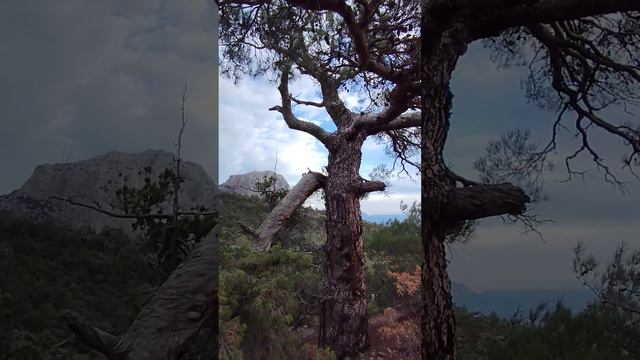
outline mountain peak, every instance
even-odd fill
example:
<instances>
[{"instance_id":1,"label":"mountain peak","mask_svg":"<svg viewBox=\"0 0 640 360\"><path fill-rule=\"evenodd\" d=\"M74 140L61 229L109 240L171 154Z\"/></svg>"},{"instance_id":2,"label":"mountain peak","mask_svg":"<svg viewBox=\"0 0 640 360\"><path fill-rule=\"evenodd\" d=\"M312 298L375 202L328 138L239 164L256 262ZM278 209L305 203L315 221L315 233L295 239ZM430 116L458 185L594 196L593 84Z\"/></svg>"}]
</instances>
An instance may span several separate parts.
<instances>
[{"instance_id":1,"label":"mountain peak","mask_svg":"<svg viewBox=\"0 0 640 360\"><path fill-rule=\"evenodd\" d=\"M33 173L21 187L7 195L0 196L0 211L19 213L35 219L49 218L76 227L89 226L97 230L105 226L120 228L127 232L131 231L130 220L115 219L91 210L68 204L58 200L51 200L52 196L71 198L77 201L93 205L99 204L106 210L118 212L117 205L116 190L124 185L135 187L143 187L145 176L155 180L166 168L174 169L174 154L164 150L153 150L149 149L138 153L128 153L113 151L87 159L68 163L43 164L36 166ZM182 161L182 173L185 178L180 196L181 208L187 208L197 205L212 206L215 184L200 164L187 161Z\"/></svg>"},{"instance_id":2,"label":"mountain peak","mask_svg":"<svg viewBox=\"0 0 640 360\"><path fill-rule=\"evenodd\" d=\"M237 175L231 175L227 181L220 185L220 190L224 192L229 192L247 196L258 195L258 193L255 188L256 182L261 181L266 177L274 176L276 178L275 187L279 190L289 190L290 187L287 181L282 175L270 170L265 170L261 171L253 171L248 173Z\"/></svg>"}]
</instances>

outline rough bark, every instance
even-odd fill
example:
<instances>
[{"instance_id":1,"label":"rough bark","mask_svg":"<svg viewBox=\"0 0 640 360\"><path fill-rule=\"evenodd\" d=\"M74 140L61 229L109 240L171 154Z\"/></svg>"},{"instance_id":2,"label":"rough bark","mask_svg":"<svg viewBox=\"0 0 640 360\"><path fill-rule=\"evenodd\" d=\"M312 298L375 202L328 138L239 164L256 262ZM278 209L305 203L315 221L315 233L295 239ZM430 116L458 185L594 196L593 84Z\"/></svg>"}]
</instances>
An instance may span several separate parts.
<instances>
[{"instance_id":1,"label":"rough bark","mask_svg":"<svg viewBox=\"0 0 640 360\"><path fill-rule=\"evenodd\" d=\"M504 184L488 185L480 185L469 187L453 189L449 194L443 210L443 218L448 222L452 222L464 220L472 220L507 214L514 215L520 215L526 211L526 205L530 200L521 188L508 183Z\"/></svg>"},{"instance_id":2,"label":"rough bark","mask_svg":"<svg viewBox=\"0 0 640 360\"><path fill-rule=\"evenodd\" d=\"M329 157L327 182L325 188L327 221L326 219L327 241L325 246L327 283L327 299L323 305L321 336L321 345L328 346L334 350L339 360L365 350L367 343L367 315L364 278L365 273L360 202L360 196L357 190L362 181L359 176L359 170L361 159L361 147L365 137L361 134L349 140L339 136L334 137Z\"/></svg>"},{"instance_id":3,"label":"rough bark","mask_svg":"<svg viewBox=\"0 0 640 360\"><path fill-rule=\"evenodd\" d=\"M262 223L258 230L254 232L252 229L247 229L246 225L242 224L243 229L249 233L253 232L255 239L255 247L261 251L268 251L274 238L285 225L294 212L300 207L309 196L322 187L326 180L326 177L320 173L310 171L304 175L300 180L272 211Z\"/></svg>"},{"instance_id":4,"label":"rough bark","mask_svg":"<svg viewBox=\"0 0 640 360\"><path fill-rule=\"evenodd\" d=\"M422 109L423 123L421 134L421 151L422 223L421 228L424 257L421 279L423 292L422 321L422 358L430 360L450 360L455 358L455 322L452 303L450 280L447 271L445 241L448 224L444 217L446 204L451 192L455 189L455 183L447 175L447 170L443 157L443 151L449 126L449 121L452 98L449 85L452 72L458 59L466 50L466 42L459 37L464 36L464 29L457 26L450 18L442 17L441 11L430 12L426 6L423 10L422 47L423 78Z\"/></svg>"},{"instance_id":5,"label":"rough bark","mask_svg":"<svg viewBox=\"0 0 640 360\"><path fill-rule=\"evenodd\" d=\"M553 48L559 46L555 39L548 38L540 29L544 29L539 24L558 22L590 16L626 11L640 11L640 2L631 0L550 0L546 1L514 0L424 0L421 26L422 74L422 139L421 143L422 193L422 233L425 261L422 273L423 296L422 343L422 358L430 360L455 358L454 336L455 324L451 302L450 283L446 269L446 255L443 241L447 226L456 220L467 220L505 214L521 215L529 199L520 189L508 184L475 186L456 190L454 181L461 181L447 176L442 155L449 125L449 112L451 105L449 82L457 60L466 50L467 44L475 40L497 35L507 29L525 25L533 35L550 49L555 89L561 92L572 94L561 81L566 69L562 68L563 54ZM634 147L635 138L604 122L591 113L585 112L575 101L569 104L574 111L606 130L622 137ZM619 64L608 62L597 66L613 66L620 70ZM588 148L586 132L582 131L584 148ZM581 94L573 96L588 99L591 94ZM577 74L569 73L566 77L576 79ZM578 120L578 130L583 130ZM591 69L582 71L592 74Z\"/></svg>"},{"instance_id":6,"label":"rough bark","mask_svg":"<svg viewBox=\"0 0 640 360\"><path fill-rule=\"evenodd\" d=\"M476 8L467 10L465 16L465 21L472 39L479 39L497 35L507 29L520 26L529 26L537 24L559 22L591 16L632 11L640 11L640 3L635 0L548 0L544 1L522 0L486 0L496 2L492 8L485 8L480 11ZM504 6L507 1L512 2L514 6Z\"/></svg>"},{"instance_id":7,"label":"rough bark","mask_svg":"<svg viewBox=\"0 0 640 360\"><path fill-rule=\"evenodd\" d=\"M317 189L325 187L327 221L326 219L327 242L325 248L327 259L327 299L322 304L319 342L322 346L331 347L339 360L365 350L367 343L367 320L364 275L365 271L360 204L360 197L368 192L385 190L384 182L363 180L359 175L361 159L361 146L367 135L363 132L355 135L344 134L331 136L328 172L327 176L314 172L307 173L268 216L257 231L242 223L238 224L256 239L256 249L263 251L268 251L275 236L285 225L295 210Z\"/></svg>"},{"instance_id":8,"label":"rough bark","mask_svg":"<svg viewBox=\"0 0 640 360\"><path fill-rule=\"evenodd\" d=\"M217 338L218 334L218 302L216 296L214 304L209 308L208 313L204 316L198 328L193 335L188 338L179 349L175 359L184 360L210 360L217 359L219 351Z\"/></svg>"},{"instance_id":9,"label":"rough bark","mask_svg":"<svg viewBox=\"0 0 640 360\"><path fill-rule=\"evenodd\" d=\"M213 358L217 355L217 265L218 241L214 229L210 234L204 238L184 263L177 268L142 309L127 331L118 338L115 344L111 335L84 322L72 321L80 319L67 312L67 323L71 319L70 328L82 339L98 340L84 343L104 354L111 360L143 360L147 359L162 360ZM72 326L79 323L84 326Z\"/></svg>"}]
</instances>

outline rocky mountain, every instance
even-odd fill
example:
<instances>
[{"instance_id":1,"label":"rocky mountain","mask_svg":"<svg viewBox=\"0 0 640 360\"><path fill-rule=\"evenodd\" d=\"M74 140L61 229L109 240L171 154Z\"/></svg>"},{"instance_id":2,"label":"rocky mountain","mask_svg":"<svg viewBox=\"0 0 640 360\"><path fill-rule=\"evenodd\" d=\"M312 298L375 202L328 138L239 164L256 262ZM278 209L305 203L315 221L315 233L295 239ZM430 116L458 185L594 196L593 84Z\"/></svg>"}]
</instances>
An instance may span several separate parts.
<instances>
[{"instance_id":1,"label":"rocky mountain","mask_svg":"<svg viewBox=\"0 0 640 360\"><path fill-rule=\"evenodd\" d=\"M255 171L241 175L231 175L227 181L220 185L219 189L223 192L229 192L247 196L253 196L258 195L256 191L254 191L256 182L263 181L266 177L275 176L276 180L275 185L278 190L282 189L289 190L290 188L289 184L283 176L272 171L266 170L268 171Z\"/></svg>"},{"instance_id":2,"label":"rocky mountain","mask_svg":"<svg viewBox=\"0 0 640 360\"><path fill-rule=\"evenodd\" d=\"M68 224L75 228L89 226L98 230L105 226L123 229L126 233L131 231L130 220L113 218L95 211L69 204L59 200L51 199L51 196L70 198L76 201L97 206L109 211L120 212L117 208L116 190L124 185L140 188L144 183L145 176L154 180L167 168L174 169L173 154L162 150L148 150L140 153L123 153L114 151L103 155L72 163L61 163L40 165L36 167L31 177L18 189L6 195L0 196L0 211L23 214L35 219L49 219ZM214 200L215 184L207 173L198 163L182 161L182 173L185 178L180 197L180 204L183 209L189 209L194 206L199 205L211 208ZM163 204L168 208L170 204Z\"/></svg>"}]
</instances>

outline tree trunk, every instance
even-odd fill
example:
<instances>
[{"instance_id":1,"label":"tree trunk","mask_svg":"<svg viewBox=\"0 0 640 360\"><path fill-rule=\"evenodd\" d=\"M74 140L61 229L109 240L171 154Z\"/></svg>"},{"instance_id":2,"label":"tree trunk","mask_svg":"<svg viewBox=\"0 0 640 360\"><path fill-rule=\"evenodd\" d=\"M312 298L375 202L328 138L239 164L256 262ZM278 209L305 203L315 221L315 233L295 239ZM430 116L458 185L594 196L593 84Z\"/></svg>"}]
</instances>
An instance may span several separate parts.
<instances>
[{"instance_id":1,"label":"tree trunk","mask_svg":"<svg viewBox=\"0 0 640 360\"><path fill-rule=\"evenodd\" d=\"M327 280L327 299L323 304L321 345L330 347L336 354L338 360L355 355L367 347L367 315L364 278L365 272L362 232L362 223L360 205L360 196L357 187L361 182L359 171L361 159L361 147L365 137L357 134L356 139L346 139L339 136L334 138L334 143L330 150L328 165L328 174L325 189L327 218L326 222L327 238L325 249L327 260L326 270Z\"/></svg>"},{"instance_id":2,"label":"tree trunk","mask_svg":"<svg viewBox=\"0 0 640 360\"><path fill-rule=\"evenodd\" d=\"M422 319L422 360L450 360L455 358L455 323L452 302L450 281L447 271L447 263L445 247L445 240L447 225L444 220L443 210L448 194L452 190L454 185L447 177L441 153L437 148L440 140L431 136L436 132L446 134L448 122L440 122L436 117L441 117L445 114L435 114L445 105L436 103L430 106L429 116L433 116L423 128L422 137L422 224L421 228L424 258L421 278L423 294Z\"/></svg>"},{"instance_id":3,"label":"tree trunk","mask_svg":"<svg viewBox=\"0 0 640 360\"><path fill-rule=\"evenodd\" d=\"M439 19L427 19L423 16L422 41L423 80L421 149L422 225L421 229L424 257L421 282L423 291L422 322L422 360L455 360L455 322L451 294L451 286L447 271L447 263L445 247L445 237L448 224L445 215L445 208L450 195L455 187L455 182L448 177L443 157L443 152L448 130L452 96L449 87L450 78L459 56L466 51L466 42L459 37L464 35L464 29L458 29L453 22L439 23Z\"/></svg>"},{"instance_id":4,"label":"tree trunk","mask_svg":"<svg viewBox=\"0 0 640 360\"><path fill-rule=\"evenodd\" d=\"M212 342L216 341L217 331L217 309L213 308L217 305L218 263L218 240L214 228L208 236L204 238L182 265L177 268L142 309L127 331L120 338L114 349L114 353L124 355L120 359L178 359L191 352L190 346L198 346L200 337L207 333Z\"/></svg>"}]
</instances>

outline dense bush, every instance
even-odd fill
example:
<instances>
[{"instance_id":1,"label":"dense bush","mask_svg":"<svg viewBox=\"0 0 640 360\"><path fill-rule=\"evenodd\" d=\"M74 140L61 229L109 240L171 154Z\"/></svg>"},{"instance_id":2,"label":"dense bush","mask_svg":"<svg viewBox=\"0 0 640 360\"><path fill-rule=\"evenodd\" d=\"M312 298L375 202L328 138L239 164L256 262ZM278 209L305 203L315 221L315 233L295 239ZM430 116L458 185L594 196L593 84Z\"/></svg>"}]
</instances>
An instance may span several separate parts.
<instances>
[{"instance_id":1,"label":"dense bush","mask_svg":"<svg viewBox=\"0 0 640 360\"><path fill-rule=\"evenodd\" d=\"M616 309L600 304L594 304L578 314L572 314L570 310L558 303L554 308L544 309L535 313L526 321L517 322L508 329L504 341L495 343L487 352L487 358L496 360L519 359L526 360L530 359L603 360L611 360L640 359L640 330L636 327L628 326L625 319Z\"/></svg>"},{"instance_id":2,"label":"dense bush","mask_svg":"<svg viewBox=\"0 0 640 360\"><path fill-rule=\"evenodd\" d=\"M315 346L315 342L305 342L295 330L305 326L316 327L319 303L322 299L323 275L323 255L320 247L322 239L323 221L312 211L302 211L296 216L295 223L290 225L266 254L252 249L252 240L237 225L241 222L256 229L267 216L270 206L263 201L256 201L257 197L250 198L224 192L220 197L220 217L219 227L221 236L220 271L220 359L231 359L332 359L331 353Z\"/></svg>"},{"instance_id":3,"label":"dense bush","mask_svg":"<svg viewBox=\"0 0 640 360\"><path fill-rule=\"evenodd\" d=\"M304 345L292 329L304 325L313 325L313 315L317 313L317 308L321 295L322 275L310 255L293 250L283 249L276 244L268 253L258 252L243 246L224 248L221 254L220 297L221 359L276 359L301 358L300 350ZM321 354L313 351L306 355L310 359L314 359Z\"/></svg>"},{"instance_id":4,"label":"dense bush","mask_svg":"<svg viewBox=\"0 0 640 360\"><path fill-rule=\"evenodd\" d=\"M50 359L56 357L64 359L88 359L94 357L87 350L73 344L64 345L50 352L52 347L69 337L71 333L59 316L62 309L69 309L82 315L104 329L116 333L121 333L127 328L152 290L151 286L153 275L140 256L141 249L120 231L106 230L98 234L89 230L73 231L66 227L52 223L36 223L17 217L5 215L0 217L0 328L0 359Z\"/></svg>"}]
</instances>

